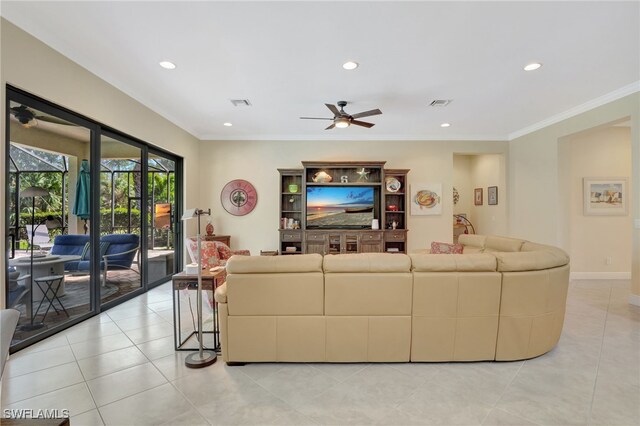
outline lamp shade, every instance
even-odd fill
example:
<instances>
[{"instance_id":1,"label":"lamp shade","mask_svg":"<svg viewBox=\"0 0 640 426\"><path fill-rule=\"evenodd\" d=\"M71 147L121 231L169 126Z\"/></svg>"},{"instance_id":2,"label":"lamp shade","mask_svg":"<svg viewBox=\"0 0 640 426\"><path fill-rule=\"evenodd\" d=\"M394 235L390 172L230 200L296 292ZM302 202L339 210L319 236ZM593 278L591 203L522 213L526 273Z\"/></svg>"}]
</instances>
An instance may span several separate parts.
<instances>
[{"instance_id":1,"label":"lamp shade","mask_svg":"<svg viewBox=\"0 0 640 426\"><path fill-rule=\"evenodd\" d=\"M32 186L33 187L29 187L24 190L20 192L20 197L23 198L30 198L38 196L40 196L38 197L48 196L50 192L45 189L40 187Z\"/></svg>"},{"instance_id":2,"label":"lamp shade","mask_svg":"<svg viewBox=\"0 0 640 426\"><path fill-rule=\"evenodd\" d=\"M334 122L336 127L339 128L345 128L350 126L350 122L348 118L344 117L337 117Z\"/></svg>"}]
</instances>

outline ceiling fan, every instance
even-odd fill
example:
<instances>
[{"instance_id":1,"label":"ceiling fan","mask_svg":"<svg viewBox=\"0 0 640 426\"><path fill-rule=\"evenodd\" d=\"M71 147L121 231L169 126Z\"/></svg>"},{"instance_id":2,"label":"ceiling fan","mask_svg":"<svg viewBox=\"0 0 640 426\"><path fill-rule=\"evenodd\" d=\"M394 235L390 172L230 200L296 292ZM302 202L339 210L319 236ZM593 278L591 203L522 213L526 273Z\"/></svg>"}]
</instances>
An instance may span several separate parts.
<instances>
[{"instance_id":1,"label":"ceiling fan","mask_svg":"<svg viewBox=\"0 0 640 426\"><path fill-rule=\"evenodd\" d=\"M302 119L331 120L334 122L324 130L329 130L335 127L340 128L346 128L353 124L359 126L369 128L374 126L374 123L371 123L357 120L355 119L382 114L382 112L378 109L371 110L351 115L345 112L343 108L347 105L347 101L338 101L337 106L341 108L339 110L334 104L325 104L330 111L334 114L333 118L303 117L299 117Z\"/></svg>"},{"instance_id":2,"label":"ceiling fan","mask_svg":"<svg viewBox=\"0 0 640 426\"><path fill-rule=\"evenodd\" d=\"M20 122L23 127L28 128L37 125L39 120L51 123L65 125L74 125L69 122L52 116L46 115L36 115L36 112L35 112L24 105L19 106L9 108L11 109L11 113L18 122Z\"/></svg>"}]
</instances>

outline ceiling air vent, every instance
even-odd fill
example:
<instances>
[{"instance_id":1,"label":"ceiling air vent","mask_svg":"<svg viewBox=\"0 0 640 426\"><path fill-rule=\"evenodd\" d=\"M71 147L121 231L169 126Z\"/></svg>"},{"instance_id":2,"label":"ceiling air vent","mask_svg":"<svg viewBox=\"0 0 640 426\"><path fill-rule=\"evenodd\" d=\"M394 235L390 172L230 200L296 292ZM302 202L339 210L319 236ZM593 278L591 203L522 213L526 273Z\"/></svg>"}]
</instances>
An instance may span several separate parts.
<instances>
[{"instance_id":1,"label":"ceiling air vent","mask_svg":"<svg viewBox=\"0 0 640 426\"><path fill-rule=\"evenodd\" d=\"M240 106L251 106L251 104L248 99L232 99L230 100L233 105L237 107Z\"/></svg>"},{"instance_id":2,"label":"ceiling air vent","mask_svg":"<svg viewBox=\"0 0 640 426\"><path fill-rule=\"evenodd\" d=\"M435 99L437 100L433 100L430 104L430 106L435 107L444 107L451 103L453 101L450 99L446 100L440 99Z\"/></svg>"}]
</instances>

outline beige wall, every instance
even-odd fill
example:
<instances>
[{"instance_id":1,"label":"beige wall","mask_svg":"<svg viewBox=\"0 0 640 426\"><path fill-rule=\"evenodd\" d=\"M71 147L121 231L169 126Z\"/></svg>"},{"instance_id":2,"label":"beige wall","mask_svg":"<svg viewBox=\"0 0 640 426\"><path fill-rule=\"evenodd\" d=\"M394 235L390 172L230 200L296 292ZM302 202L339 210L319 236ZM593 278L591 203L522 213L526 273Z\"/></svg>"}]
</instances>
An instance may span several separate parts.
<instances>
[{"instance_id":1,"label":"beige wall","mask_svg":"<svg viewBox=\"0 0 640 426\"><path fill-rule=\"evenodd\" d=\"M630 181L635 188L640 187L640 92L630 95L580 114L513 140L509 144L509 175L508 180L509 202L509 231L510 235L544 243L567 246L566 233L562 227L563 219L568 213L562 207L559 182L563 175L564 165L557 160L563 148L558 144L562 138L584 131L600 127L625 118L631 118L632 169ZM632 293L640 296L640 230L631 227L626 232L632 235ZM640 219L640 210L639 197L635 197L630 208L632 218Z\"/></svg>"},{"instance_id":2,"label":"beige wall","mask_svg":"<svg viewBox=\"0 0 640 426\"><path fill-rule=\"evenodd\" d=\"M471 161L473 157L469 155L461 155L455 154L453 160L453 170L454 176L453 184L458 191L460 197L459 202L455 205L453 210L454 214L466 214L466 216L472 223L474 219L473 214L473 191L474 189L471 176Z\"/></svg>"},{"instance_id":3,"label":"beige wall","mask_svg":"<svg viewBox=\"0 0 640 426\"><path fill-rule=\"evenodd\" d=\"M185 169L185 205L195 204L198 194L198 140L194 137L80 66L5 20L0 18L0 69L1 97L0 108L2 142L0 150L0 162L4 165L5 157L5 85L10 84L89 117L183 157ZM4 173L0 173L0 211L5 212L5 190ZM0 303L4 304L4 274L0 274ZM5 236L4 221L0 221L0 235ZM4 255L0 259L0 269L4 270Z\"/></svg>"},{"instance_id":4,"label":"beige wall","mask_svg":"<svg viewBox=\"0 0 640 426\"><path fill-rule=\"evenodd\" d=\"M409 240L409 250L428 247L432 241L452 241L452 216L453 212L452 191L454 176L453 153L507 153L507 142L455 141L273 141L208 141L202 143L200 156L201 170L206 170L207 179L200 189L200 208L213 208L213 222L217 233L231 235L233 248L250 249L253 254L258 254L260 250L278 249L278 168L300 168L302 160L316 160L320 161L341 160L386 161L387 168L407 168L411 170L408 176L409 183L443 183L443 213L437 216L408 216ZM220 191L228 181L239 178L245 179L254 184L258 193L258 203L254 212L242 217L235 217L225 212L220 205Z\"/></svg>"},{"instance_id":5,"label":"beige wall","mask_svg":"<svg viewBox=\"0 0 640 426\"><path fill-rule=\"evenodd\" d=\"M471 178L473 188L483 188L483 203L480 207L472 204L472 208L476 233L486 235L506 235L508 230L507 207L506 176L505 169L505 155L476 155L471 158ZM488 186L498 186L498 205L488 205Z\"/></svg>"},{"instance_id":6,"label":"beige wall","mask_svg":"<svg viewBox=\"0 0 640 426\"><path fill-rule=\"evenodd\" d=\"M453 210L460 213L468 213L467 217L472 223L477 234L507 235L508 224L507 209L506 176L506 165L505 154L481 154L477 155L454 155L454 183L460 192L461 200ZM498 186L498 205L488 205L488 186ZM483 188L483 203L480 207L474 204L474 188Z\"/></svg>"},{"instance_id":7,"label":"beige wall","mask_svg":"<svg viewBox=\"0 0 640 426\"><path fill-rule=\"evenodd\" d=\"M632 235L629 231L633 225L631 214L620 216L585 216L583 212L583 177L631 177L631 129L627 127L608 127L563 138L560 143L560 153L559 157L563 172L559 181L559 185L562 196L561 201L566 212L560 224L567 233L565 247L571 255L572 272L604 272L631 273L631 261ZM630 181L628 191L628 203L632 202L634 192ZM607 265L606 258L610 258L611 263Z\"/></svg>"}]
</instances>

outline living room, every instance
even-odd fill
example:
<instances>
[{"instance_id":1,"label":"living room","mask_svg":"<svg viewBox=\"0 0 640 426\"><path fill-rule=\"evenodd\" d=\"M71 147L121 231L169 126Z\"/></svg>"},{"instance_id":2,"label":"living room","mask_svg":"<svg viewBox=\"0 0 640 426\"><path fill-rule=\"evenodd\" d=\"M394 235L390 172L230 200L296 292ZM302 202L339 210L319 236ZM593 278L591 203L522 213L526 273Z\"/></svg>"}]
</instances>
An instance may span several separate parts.
<instances>
[{"instance_id":1,"label":"living room","mask_svg":"<svg viewBox=\"0 0 640 426\"><path fill-rule=\"evenodd\" d=\"M607 355L630 361L617 373L636 378L640 295L640 202L633 189L640 184L638 2L519 3L355 2L339 6L322 2L204 2L184 8L172 3L78 5L2 2L2 97L13 89L115 130L181 161L181 209L210 208L214 233L231 235L231 249L247 249L256 257L263 251L284 251L280 241L281 193L278 169L303 169L303 162L385 162L386 169L407 169L407 191L424 184L441 184L441 212L433 215L406 214L406 253L428 249L432 242L454 242L454 214L463 214L475 227L475 234L512 237L558 247L572 258L565 333L554 350L531 361L508 363L426 363L424 372L410 365L378 370L371 364L322 365L272 364L225 367L220 356L211 373L184 370L184 354L148 349L171 341L170 284L153 288L138 276L138 286L148 292L95 311L93 317L12 354L3 377L3 408L72 408L71 424L126 424L117 413L125 406L146 403L145 392L166 388L181 401L174 414L185 415L185 423L213 423L222 408L212 408L195 391L215 379L238 388L234 405L245 397L265 410L222 417L221 423L397 424L446 423L566 424L573 421L596 424L638 424L640 415L632 404L640 394L640 383L602 376L595 385L600 356L589 353L597 368L587 379L569 366L586 346L577 336L585 335ZM68 385L32 392L26 376L47 370L17 370L20 357L48 350L67 351L84 374L88 360L120 351L145 354L134 365L157 368L134 373L159 379L128 393L101 399L98 382L109 375L96 372ZM364 414L377 399L350 400L352 412L324 393L326 404L344 417L331 417L315 403L298 401L284 390L308 379L312 386L331 388L360 376L363 396L400 370L425 380L421 383L402 383L402 392L411 388L422 396L429 377L452 401L448 411L447 401L430 394L433 417L395 402L389 413ZM626 214L603 216L585 214L583 178L624 178ZM220 199L225 185L238 178L250 182L258 195L254 210L244 215L228 214ZM362 118L376 126L325 129L330 122L299 117L332 118L330 107L345 99L347 114L379 108L383 114ZM464 376L496 380L499 393L487 402L481 395L482 384L474 382L469 401L454 394L464 391ZM75 360L73 349L84 332L106 340L105 350ZM506 386L536 372L536 360L561 377L546 384L522 382L522 390ZM32 405L71 387L82 407ZM557 396L566 392L581 395L573 410L539 396L545 392ZM2 135L14 124L8 101L2 103ZM138 342L126 333L145 327L158 338ZM144 158L143 154L113 153L103 150L103 160ZM131 415L129 424L163 422L144 410L149 417ZM2 172L2 212L7 211L8 177ZM483 406L471 416L455 417L465 404ZM551 404L548 413L538 414L525 400ZM254 382L270 392L263 407L252 386ZM603 396L617 386L622 390L619 405ZM12 396L7 383L12 380L30 390ZM196 221L184 221L184 236L196 235ZM179 247L179 267L192 262L185 249ZM7 306L6 277L2 273L1 307ZM7 165L9 140L4 140L0 160ZM264 413L284 402L287 408L272 417ZM162 69L159 60L175 60L175 70ZM607 333L626 337L607 347ZM249 99L250 106L232 106L230 99ZM535 60L543 66L528 72L522 68ZM342 69L346 60L359 62L355 70ZM489 187L496 187L496 204L489 203ZM430 106L435 100L452 100L446 107ZM246 34L231 36L238 25L244 25ZM369 22L359 22L359 12L366 9ZM482 204L474 204L477 189L482 189ZM6 221L1 221L0 234L9 235ZM9 259L2 257L0 267L6 272ZM82 222L75 223L75 233L82 234ZM133 366L121 364L115 375ZM188 32L186 22L201 31ZM380 220L381 231L391 224ZM115 18L123 26L112 29Z\"/></svg>"}]
</instances>

